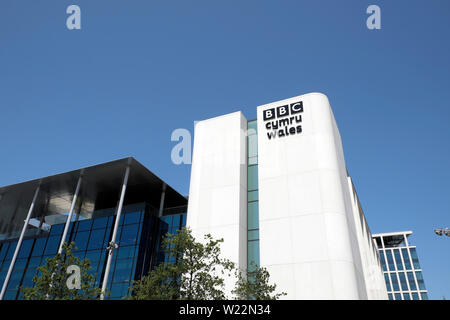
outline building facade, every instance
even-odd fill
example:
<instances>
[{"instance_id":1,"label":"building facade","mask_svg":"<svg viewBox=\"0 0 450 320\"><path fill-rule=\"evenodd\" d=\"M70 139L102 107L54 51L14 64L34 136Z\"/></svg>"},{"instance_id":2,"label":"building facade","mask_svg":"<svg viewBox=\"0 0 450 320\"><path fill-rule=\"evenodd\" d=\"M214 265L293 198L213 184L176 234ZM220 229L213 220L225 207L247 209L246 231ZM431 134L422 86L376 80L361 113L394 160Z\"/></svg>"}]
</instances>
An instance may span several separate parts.
<instances>
[{"instance_id":1,"label":"building facade","mask_svg":"<svg viewBox=\"0 0 450 320\"><path fill-rule=\"evenodd\" d=\"M222 249L224 255L232 260L242 269L251 268L253 264L267 268L278 289L287 293L286 299L388 299L378 253L369 230L354 187L346 168L340 135L327 97L319 93L311 93L257 107L257 120L247 121L241 111L198 122L195 127L187 223L198 240L208 233L225 240ZM227 293L231 292L235 279L229 279L226 285Z\"/></svg>"},{"instance_id":2,"label":"building facade","mask_svg":"<svg viewBox=\"0 0 450 320\"><path fill-rule=\"evenodd\" d=\"M91 263L90 273L95 276L95 285L106 290L111 294L104 299L120 299L128 295L133 280L138 280L157 264L165 258L160 246L162 237L168 232L173 233L184 226L186 221L187 199L174 190L133 158L127 158L49 177L0 188L0 285L2 289L2 299L13 300L22 298L21 287L30 287L34 285L32 280L39 266L45 264L46 258L55 256L63 242L75 242L74 255L81 259L88 258Z\"/></svg>"},{"instance_id":3,"label":"building facade","mask_svg":"<svg viewBox=\"0 0 450 320\"><path fill-rule=\"evenodd\" d=\"M416 246L410 244L408 238L412 233L412 231L401 232L374 234L373 237L376 242L379 252L382 264L383 272L386 285L388 292L388 296L390 300L428 300L428 292L425 286L422 270L418 258Z\"/></svg>"},{"instance_id":4,"label":"building facade","mask_svg":"<svg viewBox=\"0 0 450 320\"><path fill-rule=\"evenodd\" d=\"M225 239L221 247L223 257L230 259L242 270L266 267L279 292L286 292L285 299L428 299L415 247L409 246L407 238L412 232L372 235L352 180L346 167L340 134L327 97L319 93L310 93L256 107L258 118L248 121L240 111L198 122L195 127L189 198L182 196L133 158L127 158L52 176L0 188L0 299L22 299L21 287L33 286L32 279L40 265L60 251L64 242L75 242L75 256L90 259L97 286L111 293L104 299L119 299L128 295L133 280L139 279L166 257L161 247L162 236L188 225L199 242L206 234ZM225 293L230 299L237 279L225 278Z\"/></svg>"}]
</instances>

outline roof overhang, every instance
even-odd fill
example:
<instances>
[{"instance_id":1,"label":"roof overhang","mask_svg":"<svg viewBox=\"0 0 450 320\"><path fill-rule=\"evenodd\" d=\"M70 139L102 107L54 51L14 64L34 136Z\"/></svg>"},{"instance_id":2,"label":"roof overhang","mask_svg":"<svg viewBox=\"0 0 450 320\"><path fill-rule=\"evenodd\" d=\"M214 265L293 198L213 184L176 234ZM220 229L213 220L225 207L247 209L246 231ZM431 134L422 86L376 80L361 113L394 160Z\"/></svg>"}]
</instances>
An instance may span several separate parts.
<instances>
[{"instance_id":1,"label":"roof overhang","mask_svg":"<svg viewBox=\"0 0 450 320\"><path fill-rule=\"evenodd\" d=\"M159 207L162 189L165 188L165 208L183 206L187 204L187 199L169 186L161 179L133 158L129 157L42 178L7 186L0 188L0 234L16 232L22 228L36 189L40 184L40 190L32 217L36 218L43 215L61 214L69 211L79 177L83 171L83 177L80 191L79 214L87 217L95 210L116 207L122 186L126 167L130 165L130 173L126 191L124 204L145 202L157 208Z\"/></svg>"}]
</instances>

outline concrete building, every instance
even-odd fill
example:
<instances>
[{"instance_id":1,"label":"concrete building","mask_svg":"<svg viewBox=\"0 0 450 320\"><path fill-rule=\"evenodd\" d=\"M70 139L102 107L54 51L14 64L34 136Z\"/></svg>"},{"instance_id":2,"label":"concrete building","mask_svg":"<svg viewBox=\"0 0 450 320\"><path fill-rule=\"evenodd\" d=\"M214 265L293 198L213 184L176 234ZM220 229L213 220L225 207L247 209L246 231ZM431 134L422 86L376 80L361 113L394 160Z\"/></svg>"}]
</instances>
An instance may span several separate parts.
<instances>
[{"instance_id":1,"label":"concrete building","mask_svg":"<svg viewBox=\"0 0 450 320\"><path fill-rule=\"evenodd\" d=\"M248 121L240 111L198 122L195 127L193 156L188 207L187 224L199 240L207 233L225 240L222 249L223 255L233 260L243 269L250 267L251 262L267 268L278 289L287 293L286 299L388 299L378 253L359 202L354 186L346 168L340 135L327 97L319 93L310 93L256 107L258 119ZM235 282L230 278L226 286L229 292Z\"/></svg>"}]
</instances>

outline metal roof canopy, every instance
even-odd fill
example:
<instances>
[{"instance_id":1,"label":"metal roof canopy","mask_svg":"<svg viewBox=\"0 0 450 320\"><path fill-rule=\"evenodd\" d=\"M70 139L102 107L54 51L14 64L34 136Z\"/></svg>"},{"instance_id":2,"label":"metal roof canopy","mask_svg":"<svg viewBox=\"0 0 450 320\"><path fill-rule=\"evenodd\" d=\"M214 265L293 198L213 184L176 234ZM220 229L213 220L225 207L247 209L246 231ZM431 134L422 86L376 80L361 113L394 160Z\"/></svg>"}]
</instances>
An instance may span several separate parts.
<instances>
[{"instance_id":1,"label":"metal roof canopy","mask_svg":"<svg viewBox=\"0 0 450 320\"><path fill-rule=\"evenodd\" d=\"M124 201L124 205L141 202L147 202L155 208L159 207L164 182L149 170L133 158L129 157L76 170L29 181L0 188L0 234L17 232L21 230L35 191L41 182L41 188L32 217L35 218L68 212L73 198L76 186L80 173L84 170L80 196L81 203L81 210L77 210L81 216L89 217L94 210L110 208L116 208L119 198L125 171L127 165L130 160L130 175ZM183 206L187 204L187 199L166 184L164 208Z\"/></svg>"},{"instance_id":2,"label":"metal roof canopy","mask_svg":"<svg viewBox=\"0 0 450 320\"><path fill-rule=\"evenodd\" d=\"M381 242L380 238L382 237L385 245L385 247L396 247L403 243L405 240L405 236L408 237L412 234L412 231L404 231L402 232L395 232L387 233L373 234L372 236L377 242L379 241Z\"/></svg>"}]
</instances>

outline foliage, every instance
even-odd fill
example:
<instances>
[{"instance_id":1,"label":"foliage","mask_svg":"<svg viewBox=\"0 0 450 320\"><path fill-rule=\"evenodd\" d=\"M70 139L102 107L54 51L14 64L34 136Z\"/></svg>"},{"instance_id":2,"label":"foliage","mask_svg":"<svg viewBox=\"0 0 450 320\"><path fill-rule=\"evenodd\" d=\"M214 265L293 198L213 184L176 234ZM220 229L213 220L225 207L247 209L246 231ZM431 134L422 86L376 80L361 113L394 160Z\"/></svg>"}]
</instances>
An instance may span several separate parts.
<instances>
[{"instance_id":1,"label":"foliage","mask_svg":"<svg viewBox=\"0 0 450 320\"><path fill-rule=\"evenodd\" d=\"M73 251L75 244L73 242L68 245L64 242L62 254L58 254L51 258L47 258L45 265L38 267L38 273L34 276L33 281L35 283L34 287L26 288L20 288L23 293L23 298L27 300L98 300L102 289L95 287L95 277L91 274L87 274L91 267L88 259L81 260L77 257L73 255ZM68 279L72 280L71 274L67 274L67 268L72 265L80 266L80 289L69 289L67 285Z\"/></svg>"},{"instance_id":2,"label":"foliage","mask_svg":"<svg viewBox=\"0 0 450 320\"><path fill-rule=\"evenodd\" d=\"M266 268L258 266L252 262L249 268L243 272L237 269L235 272L237 279L236 288L231 292L236 295L236 299L247 300L247 299L254 300L277 300L282 296L287 294L285 292L279 293L275 293L276 288L276 284L270 285L269 282L270 275Z\"/></svg>"},{"instance_id":3,"label":"foliage","mask_svg":"<svg viewBox=\"0 0 450 320\"><path fill-rule=\"evenodd\" d=\"M133 283L132 294L128 299L139 300L155 299L164 300L182 300L186 299L193 300L217 300L226 299L224 292L224 283L223 276L227 274L231 275L235 265L230 261L220 257L220 244L224 239L214 240L210 234L205 235L203 243L196 242L189 228L184 228L175 234L167 233L163 241L162 245L167 257L166 261L160 264L146 276L140 280Z\"/></svg>"}]
</instances>

